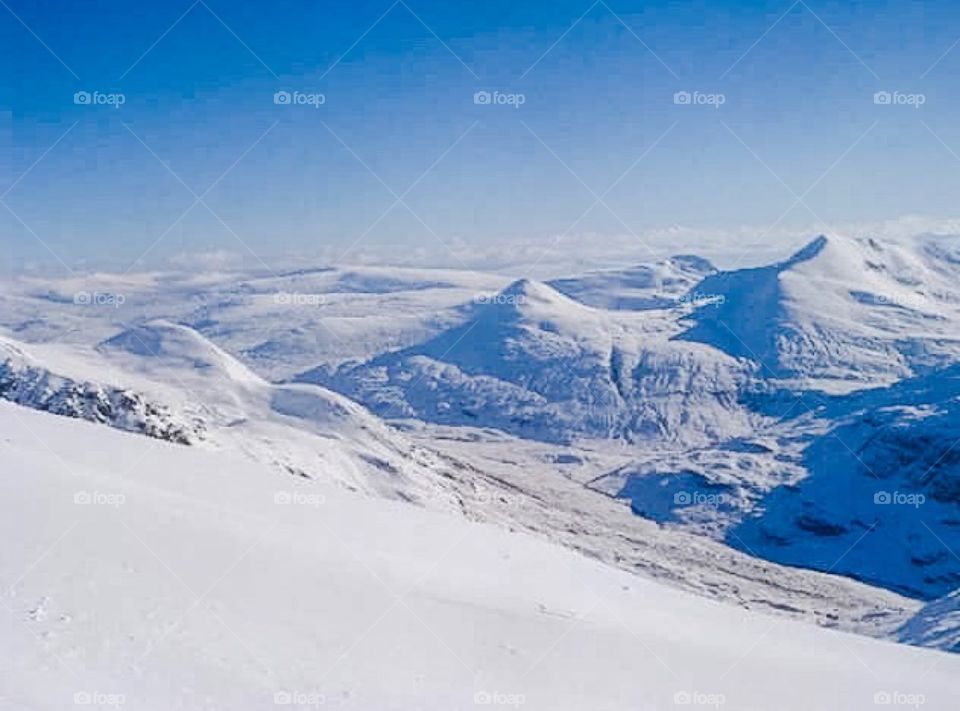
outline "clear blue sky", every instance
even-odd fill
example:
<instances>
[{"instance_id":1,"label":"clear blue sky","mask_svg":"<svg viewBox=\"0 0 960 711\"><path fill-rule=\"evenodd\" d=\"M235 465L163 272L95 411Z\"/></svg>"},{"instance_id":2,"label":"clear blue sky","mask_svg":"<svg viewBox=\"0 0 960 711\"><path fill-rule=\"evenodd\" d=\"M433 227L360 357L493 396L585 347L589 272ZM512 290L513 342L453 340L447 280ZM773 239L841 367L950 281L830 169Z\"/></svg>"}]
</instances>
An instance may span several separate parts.
<instances>
[{"instance_id":1,"label":"clear blue sky","mask_svg":"<svg viewBox=\"0 0 960 711\"><path fill-rule=\"evenodd\" d=\"M145 264L187 251L252 249L262 255L332 246L406 244L443 250L438 240L471 244L560 235L636 160L634 169L574 229L572 234L620 234L677 224L708 229L774 223L799 197L826 222L887 219L907 214L956 217L960 166L960 146L960 44L960 6L950 2L638 2L630 0L528 2L403 0L171 2L3 0L0 11L0 194L0 241L7 263L133 261L149 249ZM875 105L876 90L924 95L922 107ZM722 107L674 104L676 91L724 94ZM325 95L323 106L274 104L277 90ZM476 91L523 94L523 106L474 104ZM75 104L77 91L124 95L121 107ZM812 213L800 205L781 219L784 226L814 224ZM394 201L384 183L404 200L377 223ZM204 200L178 221L196 197Z\"/></svg>"}]
</instances>

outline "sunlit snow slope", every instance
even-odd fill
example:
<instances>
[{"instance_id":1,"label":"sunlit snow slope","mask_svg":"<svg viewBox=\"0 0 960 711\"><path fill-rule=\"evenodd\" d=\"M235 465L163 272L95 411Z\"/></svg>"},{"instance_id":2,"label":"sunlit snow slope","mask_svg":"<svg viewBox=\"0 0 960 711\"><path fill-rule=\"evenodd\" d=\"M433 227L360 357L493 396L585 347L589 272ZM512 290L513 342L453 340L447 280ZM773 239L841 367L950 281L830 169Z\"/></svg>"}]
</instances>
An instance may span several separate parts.
<instances>
[{"instance_id":1,"label":"sunlit snow slope","mask_svg":"<svg viewBox=\"0 0 960 711\"><path fill-rule=\"evenodd\" d=\"M718 605L607 567L529 537L299 479L220 452L183 447L0 402L0 534L6 542L0 562L0 705L20 711L59 710L92 700L138 710L257 709L290 706L364 710L457 709L524 704L523 709L674 709L678 703L723 704L724 709L862 709L885 699L922 699L924 709L955 709L959 657L839 633Z\"/></svg>"}]
</instances>

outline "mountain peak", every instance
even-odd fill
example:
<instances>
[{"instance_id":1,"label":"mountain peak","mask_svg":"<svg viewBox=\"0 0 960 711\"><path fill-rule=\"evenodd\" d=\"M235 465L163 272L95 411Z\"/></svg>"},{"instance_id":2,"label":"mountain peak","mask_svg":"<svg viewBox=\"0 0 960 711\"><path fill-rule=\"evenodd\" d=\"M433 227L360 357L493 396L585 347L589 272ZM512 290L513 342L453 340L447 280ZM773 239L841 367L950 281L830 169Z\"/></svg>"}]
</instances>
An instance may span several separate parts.
<instances>
[{"instance_id":1,"label":"mountain peak","mask_svg":"<svg viewBox=\"0 0 960 711\"><path fill-rule=\"evenodd\" d=\"M513 282L496 294L488 296L481 300L484 303L508 307L514 310L520 310L531 307L542 307L557 308L562 310L586 308L584 306L572 300L548 284L527 278L522 278Z\"/></svg>"},{"instance_id":2,"label":"mountain peak","mask_svg":"<svg viewBox=\"0 0 960 711\"><path fill-rule=\"evenodd\" d=\"M716 268L710 260L693 254L676 254L666 259L667 263L684 270L691 271L705 276L716 271Z\"/></svg>"},{"instance_id":3,"label":"mountain peak","mask_svg":"<svg viewBox=\"0 0 960 711\"><path fill-rule=\"evenodd\" d=\"M191 328L164 320L154 320L128 329L102 342L98 348L110 352L128 354L142 360L142 365L161 367L175 365L207 373L220 373L237 382L260 383L261 379L240 362Z\"/></svg>"},{"instance_id":4,"label":"mountain peak","mask_svg":"<svg viewBox=\"0 0 960 711\"><path fill-rule=\"evenodd\" d=\"M555 291L546 285L528 278L520 278L513 282L500 292L504 296L546 297L549 292L556 293Z\"/></svg>"},{"instance_id":5,"label":"mountain peak","mask_svg":"<svg viewBox=\"0 0 960 711\"><path fill-rule=\"evenodd\" d=\"M785 265L792 266L804 262L809 261L820 255L832 240L825 235L819 235L808 243L786 260Z\"/></svg>"}]
</instances>

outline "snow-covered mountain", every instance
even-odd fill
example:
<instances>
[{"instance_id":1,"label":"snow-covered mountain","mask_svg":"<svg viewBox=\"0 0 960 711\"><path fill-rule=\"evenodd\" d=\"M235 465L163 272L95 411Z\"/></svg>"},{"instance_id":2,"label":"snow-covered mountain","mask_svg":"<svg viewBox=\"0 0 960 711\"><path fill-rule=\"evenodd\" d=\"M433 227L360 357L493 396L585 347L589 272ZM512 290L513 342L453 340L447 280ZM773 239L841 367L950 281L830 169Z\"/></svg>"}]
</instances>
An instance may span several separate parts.
<instances>
[{"instance_id":1,"label":"snow-covered mountain","mask_svg":"<svg viewBox=\"0 0 960 711\"><path fill-rule=\"evenodd\" d=\"M545 284L523 280L461 308L460 320L444 331L410 347L389 351L363 362L314 369L299 377L346 393L387 419L412 418L441 425L493 427L521 438L557 443L610 439L634 460L590 480L589 488L630 502L637 515L721 539L738 549L782 563L841 573L926 600L960 587L960 562L948 549L959 544L954 442L957 425L954 364L960 355L960 313L954 285L960 273L948 240L924 238L912 244L884 244L876 240L818 237L793 256L767 267L722 272L689 258L620 273L591 274ZM654 288L662 274L670 287L629 305L623 288ZM874 502L887 494L893 499L925 497L923 510Z\"/></svg>"},{"instance_id":2,"label":"snow-covered mountain","mask_svg":"<svg viewBox=\"0 0 960 711\"><path fill-rule=\"evenodd\" d=\"M688 294L694 286L707 276L716 272L715 268L708 260L692 255L679 255L651 264L642 264L624 269L597 270L580 276L553 279L546 283L557 290L581 303L602 309L635 311L671 307Z\"/></svg>"},{"instance_id":3,"label":"snow-covered mountain","mask_svg":"<svg viewBox=\"0 0 960 711\"><path fill-rule=\"evenodd\" d=\"M960 589L940 598L932 601L925 606L899 630L899 640L907 644L934 648L952 652L960 652Z\"/></svg>"},{"instance_id":4,"label":"snow-covered mountain","mask_svg":"<svg viewBox=\"0 0 960 711\"><path fill-rule=\"evenodd\" d=\"M169 408L133 390L109 384L103 384L69 374L76 369L75 364L64 365L64 358L55 359L62 365L55 373L45 363L44 357L35 355L33 351L47 349L31 347L0 336L0 398L34 409L106 424L117 428L183 444L191 444L203 438L203 422L176 417Z\"/></svg>"},{"instance_id":5,"label":"snow-covered mountain","mask_svg":"<svg viewBox=\"0 0 960 711\"><path fill-rule=\"evenodd\" d=\"M90 349L56 349L46 346L24 346L6 338L2 345L7 357L0 386L2 397L28 407L97 422L175 442L246 454L252 459L305 478L327 478L351 487L389 497L453 507L457 501L442 487L443 473L450 465L431 451L413 444L357 404L340 395L313 385L273 385L253 373L250 369L188 327L163 321L153 321L125 330Z\"/></svg>"},{"instance_id":6,"label":"snow-covered mountain","mask_svg":"<svg viewBox=\"0 0 960 711\"><path fill-rule=\"evenodd\" d=\"M947 365L960 357L960 303L953 290L960 268L944 255L944 242L929 240L911 248L865 240L819 237L787 260L767 267L718 272L705 261L683 256L650 267L554 280L549 285L523 279L498 292L478 297L448 317L450 326L404 348L388 348L367 359L307 370L296 379L325 384L354 398L386 417L414 417L436 423L492 426L520 436L556 441L595 436L689 447L748 435L762 425L764 411L742 401L769 390L843 392L878 385Z\"/></svg>"},{"instance_id":7,"label":"snow-covered mountain","mask_svg":"<svg viewBox=\"0 0 960 711\"><path fill-rule=\"evenodd\" d=\"M330 708L348 710L443 710L495 706L541 710L598 708L663 710L689 705L736 709L841 710L867 708L890 699L936 711L953 709L960 657L869 639L720 605L626 573L528 536L401 504L363 497L316 481L284 476L232 453L172 445L0 402L0 537L15 542L0 559L0 659L0 704L21 711L57 711L80 704L152 710L191 709Z\"/></svg>"},{"instance_id":8,"label":"snow-covered mountain","mask_svg":"<svg viewBox=\"0 0 960 711\"><path fill-rule=\"evenodd\" d=\"M149 434L174 426L197 449L235 452L283 472L531 531L614 565L746 607L767 609L873 635L890 635L929 602L960 587L956 440L960 339L960 252L955 238L925 236L896 243L830 235L768 266L723 271L694 256L538 281L450 270L321 267L279 273L100 275L90 281L23 279L0 292L0 322L6 330L2 396L25 405ZM124 294L123 308L97 309L70 297L82 289Z\"/></svg>"},{"instance_id":9,"label":"snow-covered mountain","mask_svg":"<svg viewBox=\"0 0 960 711\"><path fill-rule=\"evenodd\" d=\"M330 372L326 367L306 372L297 380L321 383L352 396L385 418L414 417L433 423L493 427L527 438L563 443L581 436L661 443L668 446L699 444L749 433L759 420L737 404L738 395L752 367L709 347L672 341L679 327L666 316L632 312L614 312L586 306L541 283L523 279L462 308L462 321L426 341Z\"/></svg>"},{"instance_id":10,"label":"snow-covered mountain","mask_svg":"<svg viewBox=\"0 0 960 711\"><path fill-rule=\"evenodd\" d=\"M787 486L774 487L742 525L730 531L730 542L773 560L842 573L924 599L942 596L960 586L960 560L951 551L960 544L960 456L957 446L960 426L960 365L881 387L847 395L820 398L806 423L795 423L789 435L802 444L799 462L805 475Z\"/></svg>"},{"instance_id":11,"label":"snow-covered mountain","mask_svg":"<svg viewBox=\"0 0 960 711\"><path fill-rule=\"evenodd\" d=\"M945 250L945 242L931 239L912 245L885 244L870 238L858 239L820 236L785 261L764 267L715 273L702 280L694 289L715 302L695 312L693 325L681 338L711 345L731 355L757 362L764 370L764 377L793 381L796 388L842 391L891 382L919 371L956 362L960 354L960 296L956 289L960 266Z\"/></svg>"},{"instance_id":12,"label":"snow-covered mountain","mask_svg":"<svg viewBox=\"0 0 960 711\"><path fill-rule=\"evenodd\" d=\"M191 422L203 436L189 442L197 448L231 453L262 463L287 476L329 482L377 496L414 502L432 509L460 511L472 519L519 527L629 570L646 570L676 586L753 608L768 609L846 629L885 637L916 611L910 600L821 576L784 571L710 541L699 541L684 532L662 532L618 506L614 500L582 490L575 484L562 491L547 483L553 461L579 462L581 454L558 455L552 450L543 463L530 463L517 471L477 459L475 450L455 450L450 439L412 431L403 434L343 396L310 384L270 384L191 328L154 319L121 331L90 348L43 345L16 346L37 353L35 360L46 377L86 383L88 387L135 393L176 421ZM125 430L122 417L102 422ZM58 413L75 417L83 415L69 411Z\"/></svg>"}]
</instances>

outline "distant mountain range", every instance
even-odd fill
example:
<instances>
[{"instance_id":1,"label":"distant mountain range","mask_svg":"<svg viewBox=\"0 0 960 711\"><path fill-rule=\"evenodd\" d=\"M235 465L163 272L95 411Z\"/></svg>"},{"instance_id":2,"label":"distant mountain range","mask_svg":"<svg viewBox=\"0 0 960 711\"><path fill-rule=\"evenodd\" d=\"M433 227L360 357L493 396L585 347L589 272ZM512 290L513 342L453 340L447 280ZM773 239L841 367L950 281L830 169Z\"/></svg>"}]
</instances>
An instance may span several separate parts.
<instances>
[{"instance_id":1,"label":"distant mountain range","mask_svg":"<svg viewBox=\"0 0 960 711\"><path fill-rule=\"evenodd\" d=\"M301 477L328 477L355 490L485 516L471 477L508 498L521 495L486 472L480 452L499 446L505 463L534 473L531 489L552 490L551 476L571 480L577 502L618 501L664 530L698 535L757 559L851 578L931 605L904 602L903 637L949 647L955 616L951 596L960 579L960 239L929 236L898 242L819 236L795 254L771 265L725 271L696 256L682 255L655 263L542 281L446 270L334 268L210 277L168 275L98 276L96 289L126 295L123 309L98 309L74 304L70 282L23 280L0 294L6 336L0 343L0 397L20 404L194 446L237 451ZM554 449L563 467L528 458L536 448ZM455 453L444 445L451 431L464 433ZM942 611L946 632L930 621Z\"/></svg>"}]
</instances>

